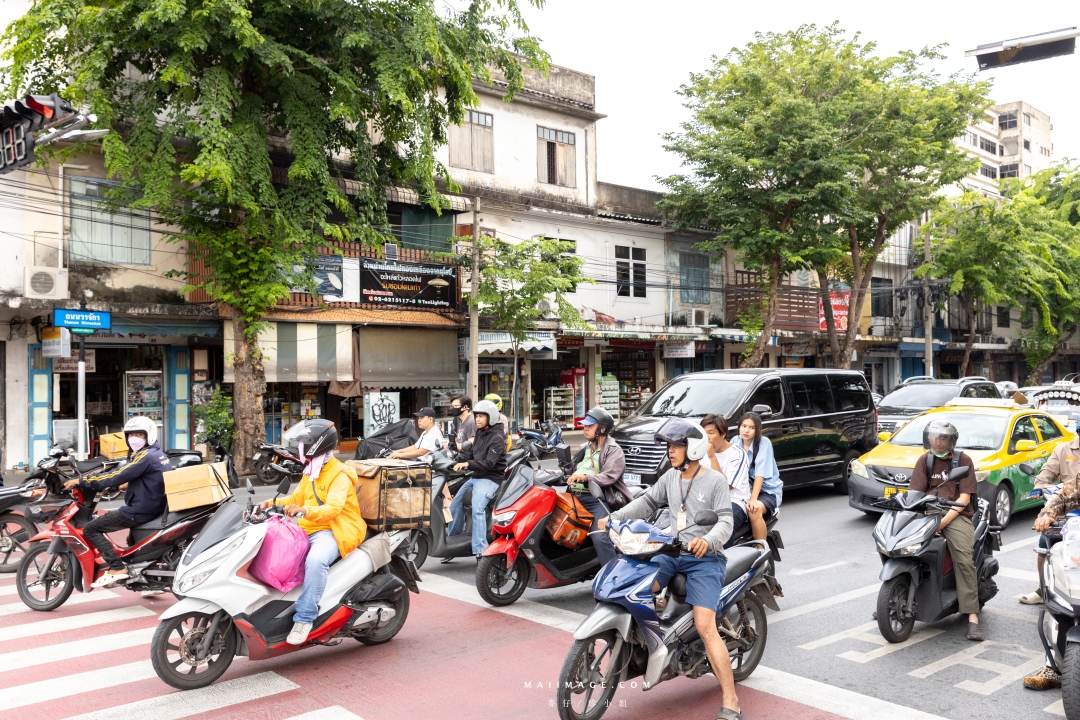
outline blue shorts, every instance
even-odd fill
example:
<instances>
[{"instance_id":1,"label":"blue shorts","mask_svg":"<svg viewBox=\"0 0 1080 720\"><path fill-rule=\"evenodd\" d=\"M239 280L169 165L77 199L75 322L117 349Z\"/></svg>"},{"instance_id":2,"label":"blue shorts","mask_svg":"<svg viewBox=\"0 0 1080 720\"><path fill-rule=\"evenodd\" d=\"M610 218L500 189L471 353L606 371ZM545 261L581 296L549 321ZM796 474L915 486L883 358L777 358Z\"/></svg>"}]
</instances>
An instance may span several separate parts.
<instances>
[{"instance_id":1,"label":"blue shorts","mask_svg":"<svg viewBox=\"0 0 1080 720\"><path fill-rule=\"evenodd\" d=\"M700 559L691 554L683 554L676 558L665 555L654 557L653 561L660 566L655 579L662 589L666 587L677 572L686 575L686 602L693 606L708 608L715 611L718 606L726 571L726 557L709 553Z\"/></svg>"},{"instance_id":2,"label":"blue shorts","mask_svg":"<svg viewBox=\"0 0 1080 720\"><path fill-rule=\"evenodd\" d=\"M764 491L761 491L757 499L765 506L766 510L764 517L767 518L773 515L777 508L777 500L776 496Z\"/></svg>"}]
</instances>

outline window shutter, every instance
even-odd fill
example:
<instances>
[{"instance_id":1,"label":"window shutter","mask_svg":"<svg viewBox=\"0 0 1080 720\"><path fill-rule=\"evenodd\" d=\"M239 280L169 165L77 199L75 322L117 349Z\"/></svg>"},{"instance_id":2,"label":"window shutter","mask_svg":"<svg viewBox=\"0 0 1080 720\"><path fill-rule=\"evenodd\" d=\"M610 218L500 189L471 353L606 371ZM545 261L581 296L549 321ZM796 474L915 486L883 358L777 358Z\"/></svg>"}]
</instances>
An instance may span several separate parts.
<instances>
[{"instance_id":1,"label":"window shutter","mask_svg":"<svg viewBox=\"0 0 1080 720\"><path fill-rule=\"evenodd\" d=\"M548 154L547 141L542 138L537 138L537 180L541 183L548 183L553 181L554 179L549 180L548 173Z\"/></svg>"},{"instance_id":2,"label":"window shutter","mask_svg":"<svg viewBox=\"0 0 1080 720\"><path fill-rule=\"evenodd\" d=\"M456 125L452 123L449 127L449 148L450 166L455 167L469 169L473 168L472 155L470 148L470 124Z\"/></svg>"},{"instance_id":3,"label":"window shutter","mask_svg":"<svg viewBox=\"0 0 1080 720\"><path fill-rule=\"evenodd\" d=\"M494 173L493 148L493 135L492 128L476 124L470 125L473 157L472 169L487 173Z\"/></svg>"},{"instance_id":4,"label":"window shutter","mask_svg":"<svg viewBox=\"0 0 1080 720\"><path fill-rule=\"evenodd\" d=\"M565 174L561 174L561 178L565 181L562 184L572 188L576 187L576 145L561 145L565 150Z\"/></svg>"}]
</instances>

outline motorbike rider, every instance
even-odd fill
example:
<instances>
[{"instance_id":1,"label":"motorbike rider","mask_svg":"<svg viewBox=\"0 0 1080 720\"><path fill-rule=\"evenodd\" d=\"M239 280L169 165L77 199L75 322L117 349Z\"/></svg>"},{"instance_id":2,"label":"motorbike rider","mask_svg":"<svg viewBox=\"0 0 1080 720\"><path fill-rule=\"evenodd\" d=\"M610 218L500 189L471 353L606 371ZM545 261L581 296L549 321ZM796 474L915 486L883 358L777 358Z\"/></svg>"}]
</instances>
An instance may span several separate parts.
<instances>
[{"instance_id":1,"label":"motorbike rider","mask_svg":"<svg viewBox=\"0 0 1080 720\"><path fill-rule=\"evenodd\" d=\"M464 532L465 524L464 491L471 488L471 509L473 522L471 544L472 551L479 558L488 545L488 532L485 508L497 492L505 474L506 435L502 425L498 420L499 412L494 403L485 399L476 404L473 413L477 428L475 439L471 447L461 454L462 461L454 465L454 471L459 472L469 469L475 475L464 483L451 503L452 522L448 530L448 535L458 535Z\"/></svg>"},{"instance_id":2,"label":"motorbike rider","mask_svg":"<svg viewBox=\"0 0 1080 720\"><path fill-rule=\"evenodd\" d=\"M748 523L747 502L750 497L750 487L747 456L739 444L732 443L727 440L728 424L724 415L708 414L702 418L700 424L709 442L707 453L708 464L716 471L724 475L728 482L733 516L733 528L732 539L736 537Z\"/></svg>"},{"instance_id":3,"label":"motorbike rider","mask_svg":"<svg viewBox=\"0 0 1080 720\"><path fill-rule=\"evenodd\" d=\"M762 420L759 414L751 412L745 412L740 419L738 429L742 449L746 452L751 486L750 497L746 505L753 537L758 540L764 540L768 532L766 520L775 514L782 501L783 482L780 478L773 447L769 438L762 434Z\"/></svg>"},{"instance_id":4,"label":"motorbike rider","mask_svg":"<svg viewBox=\"0 0 1080 720\"><path fill-rule=\"evenodd\" d=\"M605 530L609 519L624 520L649 517L661 508L668 508L673 521L672 534L679 532L683 538L691 537L686 552L675 558L663 554L652 559L660 566L652 589L655 594L663 591L677 572L686 575L686 602L692 605L695 626L704 643L709 662L722 690L723 706L716 718L726 720L741 720L740 704L736 694L729 653L716 628L716 612L724 582L726 563L723 547L733 529L731 504L727 480L722 474L699 463L706 455L709 442L702 429L680 418L673 418L664 423L655 436L657 442L666 444L671 467L648 491L600 522L599 529ZM718 515L718 522L711 528L698 527L692 519L709 509ZM665 603L658 597L658 608Z\"/></svg>"},{"instance_id":5,"label":"motorbike rider","mask_svg":"<svg viewBox=\"0 0 1080 720\"><path fill-rule=\"evenodd\" d=\"M432 453L439 451L443 448L444 441L435 419L435 411L429 407L424 407L412 415L416 418L417 426L421 433L414 446L396 450L390 453L389 458L408 459L417 459L430 464Z\"/></svg>"},{"instance_id":6,"label":"motorbike rider","mask_svg":"<svg viewBox=\"0 0 1080 720\"><path fill-rule=\"evenodd\" d=\"M472 416L473 400L467 395L462 394L453 397L451 401L450 414L455 417L452 436L455 444L453 448L456 452L458 446L467 441L471 442L474 438L476 433L475 420Z\"/></svg>"},{"instance_id":7,"label":"motorbike rider","mask_svg":"<svg viewBox=\"0 0 1080 720\"><path fill-rule=\"evenodd\" d=\"M957 589L959 612L968 615L967 639L975 641L985 640L978 619L979 606L977 578L973 559L974 543L974 528L972 522L974 511L972 499L976 497L977 485L974 464L970 457L955 450L959 434L957 428L949 422L931 419L923 430L923 446L928 449L915 463L908 490L935 495L943 500L960 503L966 506L961 510L951 508L943 514L938 531L945 539L952 557ZM960 481L949 480L951 470L958 467L967 467L968 475Z\"/></svg>"},{"instance_id":8,"label":"motorbike rider","mask_svg":"<svg viewBox=\"0 0 1080 720\"><path fill-rule=\"evenodd\" d=\"M598 529L598 522L608 514L604 504L613 510L620 508L632 500L632 495L622 479L625 469L625 456L623 450L609 436L614 426L614 418L604 408L598 406L589 410L581 424L585 440L572 460L572 471L567 480L569 489L594 518L589 533L602 566L615 557L615 549L607 533ZM605 499L603 504L589 493L588 485L589 481L594 481L603 488Z\"/></svg>"},{"instance_id":9,"label":"motorbike rider","mask_svg":"<svg viewBox=\"0 0 1080 720\"><path fill-rule=\"evenodd\" d=\"M157 424L147 417L137 416L128 420L122 430L131 453L128 463L108 472L66 482L65 489L78 485L97 492L127 484L123 507L100 515L88 523L84 529L85 538L97 548L109 569L91 587L108 589L128 580L128 571L106 534L120 530L133 528L160 516L167 507L163 473L171 469L169 460L158 444Z\"/></svg>"},{"instance_id":10,"label":"motorbike rider","mask_svg":"<svg viewBox=\"0 0 1080 720\"><path fill-rule=\"evenodd\" d=\"M322 418L308 421L303 431L294 438L298 445L298 456L304 464L304 472L295 491L290 495L264 501L260 507L267 509L274 505L283 505L286 516L299 518L298 525L308 534L309 548L306 558L303 586L293 614L293 626L287 638L288 644L299 645L304 643L318 614L318 604L325 589L329 565L340 557L344 558L365 540L366 525L361 516L355 489L358 484L355 470L334 458L333 452L338 443L338 431L333 423Z\"/></svg>"}]
</instances>

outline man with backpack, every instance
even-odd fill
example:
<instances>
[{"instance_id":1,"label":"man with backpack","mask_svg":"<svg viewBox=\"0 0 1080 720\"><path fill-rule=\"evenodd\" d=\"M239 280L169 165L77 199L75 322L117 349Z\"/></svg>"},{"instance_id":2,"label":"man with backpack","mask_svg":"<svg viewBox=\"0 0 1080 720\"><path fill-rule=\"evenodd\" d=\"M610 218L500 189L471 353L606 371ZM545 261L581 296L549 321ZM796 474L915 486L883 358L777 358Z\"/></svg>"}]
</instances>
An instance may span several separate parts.
<instances>
[{"instance_id":1,"label":"man with backpack","mask_svg":"<svg viewBox=\"0 0 1080 720\"><path fill-rule=\"evenodd\" d=\"M968 455L954 450L959 436L957 428L944 420L931 420L923 431L923 446L929 450L916 461L909 484L909 490L934 495L944 500L964 504L963 510L953 508L944 513L938 531L946 540L952 558L956 581L959 611L968 615L967 639L977 641L984 640L978 617L979 606L977 577L973 560L974 532L972 521L974 510L972 500L977 497L977 479L973 461ZM959 466L968 468L968 474L961 480L949 480L951 471Z\"/></svg>"}]
</instances>

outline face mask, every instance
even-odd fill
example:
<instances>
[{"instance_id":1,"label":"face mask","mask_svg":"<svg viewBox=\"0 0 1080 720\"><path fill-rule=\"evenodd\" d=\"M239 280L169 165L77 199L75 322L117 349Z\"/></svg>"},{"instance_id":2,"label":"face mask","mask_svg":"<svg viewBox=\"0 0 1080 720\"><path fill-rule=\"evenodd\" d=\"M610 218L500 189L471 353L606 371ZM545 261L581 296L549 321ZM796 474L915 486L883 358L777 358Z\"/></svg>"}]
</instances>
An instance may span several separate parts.
<instances>
[{"instance_id":1,"label":"face mask","mask_svg":"<svg viewBox=\"0 0 1080 720\"><path fill-rule=\"evenodd\" d=\"M133 452L137 452L146 446L147 442L145 439L135 436L131 436L126 440L129 447Z\"/></svg>"},{"instance_id":2,"label":"face mask","mask_svg":"<svg viewBox=\"0 0 1080 720\"><path fill-rule=\"evenodd\" d=\"M454 417L460 416L463 412L463 408L459 407L455 407L451 406L449 410L449 414Z\"/></svg>"},{"instance_id":3,"label":"face mask","mask_svg":"<svg viewBox=\"0 0 1080 720\"><path fill-rule=\"evenodd\" d=\"M951 454L950 451L940 452L932 451L931 449L932 454L936 457L940 459L945 459Z\"/></svg>"}]
</instances>

